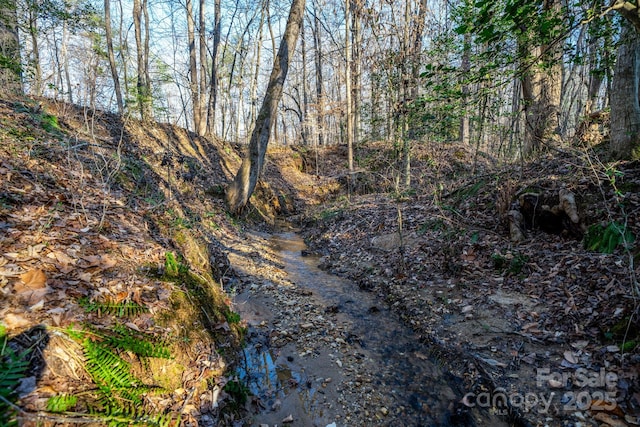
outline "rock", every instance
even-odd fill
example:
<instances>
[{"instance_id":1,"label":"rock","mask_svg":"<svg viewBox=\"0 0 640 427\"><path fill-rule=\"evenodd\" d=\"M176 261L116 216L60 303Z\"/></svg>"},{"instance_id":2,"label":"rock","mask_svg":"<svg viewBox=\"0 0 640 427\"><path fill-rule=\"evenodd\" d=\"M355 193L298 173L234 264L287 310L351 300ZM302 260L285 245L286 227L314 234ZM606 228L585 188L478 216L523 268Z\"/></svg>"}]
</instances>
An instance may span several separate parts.
<instances>
[{"instance_id":1,"label":"rock","mask_svg":"<svg viewBox=\"0 0 640 427\"><path fill-rule=\"evenodd\" d=\"M383 407L379 408L379 411L382 415L387 416L389 412L387 408L386 407Z\"/></svg>"},{"instance_id":2,"label":"rock","mask_svg":"<svg viewBox=\"0 0 640 427\"><path fill-rule=\"evenodd\" d=\"M282 420L282 423L293 423L294 420L292 415L290 414Z\"/></svg>"}]
</instances>

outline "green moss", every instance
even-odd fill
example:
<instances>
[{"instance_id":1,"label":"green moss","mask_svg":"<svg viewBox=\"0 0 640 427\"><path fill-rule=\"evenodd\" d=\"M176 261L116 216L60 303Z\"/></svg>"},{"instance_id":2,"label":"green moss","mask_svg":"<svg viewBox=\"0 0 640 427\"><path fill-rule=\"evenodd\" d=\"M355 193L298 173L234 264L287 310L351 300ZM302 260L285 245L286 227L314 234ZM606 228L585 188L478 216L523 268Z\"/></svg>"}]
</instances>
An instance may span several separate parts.
<instances>
[{"instance_id":1,"label":"green moss","mask_svg":"<svg viewBox=\"0 0 640 427\"><path fill-rule=\"evenodd\" d=\"M49 114L45 113L41 115L40 121L41 125L44 130L51 133L60 131L60 127L58 122L58 118L56 116Z\"/></svg>"}]
</instances>

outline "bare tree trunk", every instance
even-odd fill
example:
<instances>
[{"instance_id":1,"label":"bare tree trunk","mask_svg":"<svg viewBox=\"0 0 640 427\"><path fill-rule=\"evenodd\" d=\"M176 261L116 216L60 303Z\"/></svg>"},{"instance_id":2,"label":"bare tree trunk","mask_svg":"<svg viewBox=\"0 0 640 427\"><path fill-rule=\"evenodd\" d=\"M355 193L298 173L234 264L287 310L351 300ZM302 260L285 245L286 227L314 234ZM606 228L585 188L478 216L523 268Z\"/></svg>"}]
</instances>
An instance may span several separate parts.
<instances>
[{"instance_id":1,"label":"bare tree trunk","mask_svg":"<svg viewBox=\"0 0 640 427\"><path fill-rule=\"evenodd\" d=\"M616 63L612 85L611 102L611 134L610 151L615 158L624 159L635 159L640 158L640 106L639 102L640 70L640 39L637 31L629 25L624 25Z\"/></svg>"},{"instance_id":2,"label":"bare tree trunk","mask_svg":"<svg viewBox=\"0 0 640 427\"><path fill-rule=\"evenodd\" d=\"M251 100L250 116L250 120L254 125L257 115L257 106L258 100L257 91L262 51L263 31L265 16L265 12L266 3L263 2L261 11L256 48L256 58L253 78L251 84L250 96Z\"/></svg>"},{"instance_id":3,"label":"bare tree trunk","mask_svg":"<svg viewBox=\"0 0 640 427\"><path fill-rule=\"evenodd\" d=\"M37 20L36 5L31 5L29 8L29 33L31 37L32 47L32 58L34 74L33 79L34 81L32 91L36 96L42 96L42 71L40 61L40 52L38 39L39 31Z\"/></svg>"},{"instance_id":4,"label":"bare tree trunk","mask_svg":"<svg viewBox=\"0 0 640 427\"><path fill-rule=\"evenodd\" d=\"M351 48L350 44L352 35L350 23L351 17L350 4L352 0L345 0L345 61L346 59L345 76L346 130L347 152L348 167L352 179L354 178L353 173L354 169L353 154L354 121L352 99L352 76L351 69L352 65L351 54Z\"/></svg>"},{"instance_id":5,"label":"bare tree trunk","mask_svg":"<svg viewBox=\"0 0 640 427\"><path fill-rule=\"evenodd\" d=\"M314 38L315 60L316 99L316 127L318 136L317 141L318 146L324 145L323 135L324 107L323 84L322 61L322 47L320 21L318 15L317 5L314 1Z\"/></svg>"},{"instance_id":6,"label":"bare tree trunk","mask_svg":"<svg viewBox=\"0 0 640 427\"><path fill-rule=\"evenodd\" d=\"M280 100L290 61L293 54L305 11L305 0L294 0L290 12L278 52L273 67L263 102L250 140L248 156L244 158L240 168L235 177L226 190L226 199L228 207L232 212L237 213L246 206L256 186L262 170L273 123L276 118L278 104Z\"/></svg>"},{"instance_id":7,"label":"bare tree trunk","mask_svg":"<svg viewBox=\"0 0 640 427\"><path fill-rule=\"evenodd\" d=\"M137 60L137 94L140 114L143 121L150 120L151 116L149 107L150 101L150 96L149 83L146 79L148 73L147 69L148 57L145 53L145 45L143 44L142 25L143 5L140 0L133 0L133 20L135 33Z\"/></svg>"},{"instance_id":8,"label":"bare tree trunk","mask_svg":"<svg viewBox=\"0 0 640 427\"><path fill-rule=\"evenodd\" d=\"M411 58L409 43L410 9L410 1L405 2L403 34L401 42L400 63L401 83L402 99L400 103L400 110L399 115L401 132L400 130L401 145L402 169L397 178L396 187L406 189L410 188L411 182L411 177L410 173L411 165L411 140L409 134L409 111L408 111L410 99L409 89L410 77L408 69Z\"/></svg>"},{"instance_id":9,"label":"bare tree trunk","mask_svg":"<svg viewBox=\"0 0 640 427\"><path fill-rule=\"evenodd\" d=\"M308 145L309 141L309 125L307 120L308 114L308 103L309 105L307 86L307 52L305 36L305 27L304 22L301 25L301 42L302 64L302 107L300 108L301 136L303 145Z\"/></svg>"},{"instance_id":10,"label":"bare tree trunk","mask_svg":"<svg viewBox=\"0 0 640 427\"><path fill-rule=\"evenodd\" d=\"M468 83L464 83L461 90L462 94L463 109L462 116L460 120L460 142L466 145L470 144L471 139L470 136L470 127L469 110L468 106L470 91ZM463 75L462 78L465 79L470 70L471 34L465 33L463 37L463 51L461 65Z\"/></svg>"},{"instance_id":11,"label":"bare tree trunk","mask_svg":"<svg viewBox=\"0 0 640 427\"><path fill-rule=\"evenodd\" d=\"M118 72L113 47L113 39L111 26L110 5L110 0L104 0L105 26L105 35L107 46L107 52L114 86L114 90L116 97L117 106L119 115L123 115L124 107Z\"/></svg>"},{"instance_id":12,"label":"bare tree trunk","mask_svg":"<svg viewBox=\"0 0 640 427\"><path fill-rule=\"evenodd\" d=\"M119 48L123 63L125 64L122 68L123 76L124 92L125 104L130 94L130 90L128 78L128 71L125 58L129 57L128 52L126 47L127 45L124 41L124 15L123 11L122 0L118 0L119 16Z\"/></svg>"},{"instance_id":13,"label":"bare tree trunk","mask_svg":"<svg viewBox=\"0 0 640 427\"><path fill-rule=\"evenodd\" d=\"M144 105L145 111L145 115L148 119L152 119L153 117L152 105L153 103L151 87L151 82L149 62L150 56L150 23L148 9L148 0L142 0L142 11L144 19L144 33L145 35L143 47L144 51L144 79L145 87L144 85L145 101Z\"/></svg>"},{"instance_id":14,"label":"bare tree trunk","mask_svg":"<svg viewBox=\"0 0 640 427\"><path fill-rule=\"evenodd\" d=\"M363 38L361 26L362 17L362 0L354 0L354 7L352 11L353 33L352 58L352 65L353 71L352 79L353 83L352 92L353 114L354 123L353 132L353 138L354 144L358 144L360 140L361 116L361 99L362 61L361 57Z\"/></svg>"},{"instance_id":15,"label":"bare tree trunk","mask_svg":"<svg viewBox=\"0 0 640 427\"><path fill-rule=\"evenodd\" d=\"M201 124L201 118L200 101L198 85L197 52L195 38L195 22L193 16L193 7L192 0L186 0L187 28L187 34L189 58L189 85L192 99L193 117L194 130L197 132L200 128Z\"/></svg>"},{"instance_id":16,"label":"bare tree trunk","mask_svg":"<svg viewBox=\"0 0 640 427\"><path fill-rule=\"evenodd\" d=\"M270 9L270 0L266 0L267 24L271 39L272 48L272 52L274 57L274 62L276 59L276 40L273 28ZM278 130L278 126L276 125L272 128L274 139L279 140ZM276 109L276 117L274 117L273 122L277 124L277 115L278 113Z\"/></svg>"},{"instance_id":17,"label":"bare tree trunk","mask_svg":"<svg viewBox=\"0 0 640 427\"><path fill-rule=\"evenodd\" d=\"M207 60L206 37L205 8L206 10L205 0L200 0L199 5L199 59L200 63L199 86L199 93L198 106L200 121L196 129L197 134L203 136L206 134L207 122L206 116L207 112L207 104L205 95L207 92Z\"/></svg>"},{"instance_id":18,"label":"bare tree trunk","mask_svg":"<svg viewBox=\"0 0 640 427\"><path fill-rule=\"evenodd\" d=\"M213 38L211 75L209 104L207 118L207 133L210 135L214 135L215 131L215 122L219 84L218 79L218 53L221 37L221 9L220 0L215 0L214 7L214 27Z\"/></svg>"}]
</instances>

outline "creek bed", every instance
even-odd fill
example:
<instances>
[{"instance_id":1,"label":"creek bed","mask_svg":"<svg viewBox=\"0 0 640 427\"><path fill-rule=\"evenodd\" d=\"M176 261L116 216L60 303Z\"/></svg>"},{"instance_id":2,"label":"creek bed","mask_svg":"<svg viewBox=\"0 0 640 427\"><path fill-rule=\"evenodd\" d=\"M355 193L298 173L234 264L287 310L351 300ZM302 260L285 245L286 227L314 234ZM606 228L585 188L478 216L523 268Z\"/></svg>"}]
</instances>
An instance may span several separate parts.
<instances>
[{"instance_id":1,"label":"creek bed","mask_svg":"<svg viewBox=\"0 0 640 427\"><path fill-rule=\"evenodd\" d=\"M349 421L349 402L344 402L347 388L361 387L364 394L358 400L366 399L367 391L384 395L386 404L368 413L370 424L408 426L447 425L488 425L493 426L508 425L504 419L487 411L462 405L465 392L461 379L447 371L442 356L437 356L373 294L360 290L355 283L318 269L319 258L315 256L302 256L306 249L304 242L294 231L260 236L267 239L271 248L277 255L289 282L295 285L297 292L307 295L314 307L321 306L325 315L312 317L313 321L300 325L300 334L305 335L312 328L317 341L334 339L344 344L346 355L361 362L356 370L363 369L370 375L368 381L360 383L358 372L343 372L340 354L330 347L320 347L313 352L305 354L294 342L283 348L272 348L268 334L256 327L251 327L248 342L243 354L244 363L239 374L261 405L255 420L265 424L282 422L284 413L290 413L299 423L293 425L358 425ZM254 317L254 325L267 320L278 322L278 307L269 307L254 298L250 309L245 306L245 313ZM330 376L346 386L326 387L325 380ZM240 295L238 300L240 307L249 301L248 297ZM339 325L339 335L326 339L336 331L328 325ZM353 402L357 406L363 402Z\"/></svg>"}]
</instances>

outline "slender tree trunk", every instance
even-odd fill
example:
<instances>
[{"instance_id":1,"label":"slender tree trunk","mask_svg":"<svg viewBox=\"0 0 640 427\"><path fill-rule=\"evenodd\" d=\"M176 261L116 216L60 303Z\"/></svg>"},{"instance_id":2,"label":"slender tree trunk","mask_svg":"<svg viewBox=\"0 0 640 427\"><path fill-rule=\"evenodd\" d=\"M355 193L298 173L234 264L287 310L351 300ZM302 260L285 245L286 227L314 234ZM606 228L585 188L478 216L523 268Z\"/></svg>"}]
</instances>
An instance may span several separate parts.
<instances>
[{"instance_id":1,"label":"slender tree trunk","mask_svg":"<svg viewBox=\"0 0 640 427\"><path fill-rule=\"evenodd\" d=\"M31 37L32 47L32 64L34 72L32 93L33 93L37 96L42 96L42 71L40 57L40 52L38 39L39 31L37 17L37 13L34 9L38 6L32 5L29 9L29 33Z\"/></svg>"},{"instance_id":2,"label":"slender tree trunk","mask_svg":"<svg viewBox=\"0 0 640 427\"><path fill-rule=\"evenodd\" d=\"M362 46L363 42L362 25L362 0L353 0L354 2L352 13L353 42L352 47L352 79L353 83L352 90L353 120L354 120L353 129L353 142L357 145L360 140L361 116L361 103L362 57Z\"/></svg>"},{"instance_id":3,"label":"slender tree trunk","mask_svg":"<svg viewBox=\"0 0 640 427\"><path fill-rule=\"evenodd\" d=\"M69 38L68 33L68 26L66 22L64 22L63 25L61 48L62 63L66 85L66 90L68 103L74 104L74 92L73 87L71 81L71 75L69 67L68 48L68 42Z\"/></svg>"},{"instance_id":4,"label":"slender tree trunk","mask_svg":"<svg viewBox=\"0 0 640 427\"><path fill-rule=\"evenodd\" d=\"M142 121L151 120L148 107L149 99L148 82L146 82L146 77L147 73L146 68L145 47L144 49L142 30L143 32L142 23L143 8L141 0L133 0L133 19L135 34L137 66L137 93L139 109Z\"/></svg>"},{"instance_id":5,"label":"slender tree trunk","mask_svg":"<svg viewBox=\"0 0 640 427\"><path fill-rule=\"evenodd\" d=\"M401 119L401 133L400 133L402 149L402 170L401 174L402 178L402 188L409 189L411 184L411 150L412 142L409 133L410 124L409 119L410 87L410 83L411 77L408 69L410 65L407 63L413 59L410 50L409 36L410 16L410 3L408 0L405 4L405 10L403 34L401 45L401 60L400 69L402 77L402 92L401 111L400 115Z\"/></svg>"},{"instance_id":6,"label":"slender tree trunk","mask_svg":"<svg viewBox=\"0 0 640 427\"><path fill-rule=\"evenodd\" d=\"M114 54L112 30L111 27L110 4L110 0L104 0L105 26L105 35L107 46L107 51L114 87L118 111L118 115L122 115L124 111L124 107L118 72Z\"/></svg>"},{"instance_id":7,"label":"slender tree trunk","mask_svg":"<svg viewBox=\"0 0 640 427\"><path fill-rule=\"evenodd\" d=\"M469 107L468 106L470 91L469 85L465 82L461 87L463 108L462 115L460 122L460 127L459 136L460 142L468 146L471 142L470 129ZM466 32L463 37L463 47L461 64L462 76L462 80L466 79L469 74L471 67L470 54L471 56L471 33ZM469 1L466 1L468 7L470 7Z\"/></svg>"},{"instance_id":8,"label":"slender tree trunk","mask_svg":"<svg viewBox=\"0 0 640 427\"><path fill-rule=\"evenodd\" d=\"M623 26L623 30L613 77L611 97L611 138L610 149L613 157L621 159L640 159L640 105L639 101L640 67L640 38L636 29L627 24Z\"/></svg>"},{"instance_id":9,"label":"slender tree trunk","mask_svg":"<svg viewBox=\"0 0 640 427\"><path fill-rule=\"evenodd\" d=\"M248 155L244 158L240 168L234 179L227 188L226 195L227 205L232 212L237 213L246 206L256 186L262 170L267 147L270 137L273 122L276 118L278 104L280 100L290 61L293 54L304 15L305 5L305 0L294 0L290 11L285 30L273 67L263 102L250 141Z\"/></svg>"},{"instance_id":10,"label":"slender tree trunk","mask_svg":"<svg viewBox=\"0 0 640 427\"><path fill-rule=\"evenodd\" d=\"M345 78L346 128L347 154L348 166L349 171L351 174L351 180L354 180L353 172L354 172L353 149L354 125L352 98L352 76L351 69L352 65L351 54L351 13L350 6L351 0L345 0L345 58L346 62L345 71Z\"/></svg>"},{"instance_id":11,"label":"slender tree trunk","mask_svg":"<svg viewBox=\"0 0 640 427\"><path fill-rule=\"evenodd\" d=\"M144 70L144 83L145 103L144 101L145 116L149 119L153 119L153 112L152 107L153 103L151 87L151 82L149 61L150 57L150 23L148 9L148 0L142 0L142 12L144 20L144 34L145 34L143 46L144 50L143 62Z\"/></svg>"},{"instance_id":12,"label":"slender tree trunk","mask_svg":"<svg viewBox=\"0 0 640 427\"><path fill-rule=\"evenodd\" d=\"M209 105L207 117L207 124L208 134L212 136L215 134L215 123L217 103L219 83L218 72L218 53L221 37L221 9L220 0L215 0L214 5L214 22L212 55L210 90Z\"/></svg>"},{"instance_id":13,"label":"slender tree trunk","mask_svg":"<svg viewBox=\"0 0 640 427\"><path fill-rule=\"evenodd\" d=\"M300 108L301 136L303 145L308 145L309 141L309 127L307 119L308 115L308 103L309 105L307 86L307 52L305 36L305 27L304 22L301 25L301 42L302 64L302 107Z\"/></svg>"},{"instance_id":14,"label":"slender tree trunk","mask_svg":"<svg viewBox=\"0 0 640 427\"><path fill-rule=\"evenodd\" d=\"M318 146L324 146L323 134L324 130L324 107L323 84L322 59L322 51L321 32L320 21L318 15L317 5L314 1L314 38L315 60L316 101L316 127L318 136L317 141Z\"/></svg>"},{"instance_id":15,"label":"slender tree trunk","mask_svg":"<svg viewBox=\"0 0 640 427\"><path fill-rule=\"evenodd\" d=\"M205 94L207 93L207 78L208 74L207 69L206 29L205 14L206 7L205 0L200 0L199 5L199 59L200 63L199 86L199 93L198 106L200 121L196 130L197 134L203 136L206 134L207 126L207 121L206 117L207 111L207 103Z\"/></svg>"},{"instance_id":16,"label":"slender tree trunk","mask_svg":"<svg viewBox=\"0 0 640 427\"><path fill-rule=\"evenodd\" d=\"M187 34L189 58L189 85L192 99L193 117L194 130L197 132L200 128L201 124L201 118L200 101L198 85L197 52L195 38L195 22L193 16L193 5L192 0L186 0L187 28Z\"/></svg>"},{"instance_id":17,"label":"slender tree trunk","mask_svg":"<svg viewBox=\"0 0 640 427\"><path fill-rule=\"evenodd\" d=\"M127 45L124 40L124 15L123 11L122 0L118 0L119 16L119 30L118 34L119 40L119 51L122 61L124 65L122 68L123 75L124 93L124 100L126 104L130 96L131 92L129 85L128 76L128 68L126 64L126 60L129 56L127 48Z\"/></svg>"},{"instance_id":18,"label":"slender tree trunk","mask_svg":"<svg viewBox=\"0 0 640 427\"><path fill-rule=\"evenodd\" d=\"M272 53L274 57L274 62L276 57L276 40L273 28L270 9L270 0L266 0L267 24L270 35L272 47ZM273 137L275 140L279 140L277 121L278 112L276 110L276 117L274 117L273 122L275 124L272 129L273 133Z\"/></svg>"},{"instance_id":19,"label":"slender tree trunk","mask_svg":"<svg viewBox=\"0 0 640 427\"><path fill-rule=\"evenodd\" d=\"M250 116L250 120L254 125L257 115L257 108L258 98L257 91L259 80L259 75L261 59L263 38L263 30L266 11L265 12L266 3L263 1L261 11L256 48L256 58L253 78L251 84L250 96L251 100Z\"/></svg>"}]
</instances>

